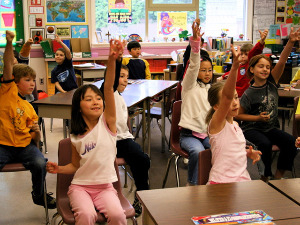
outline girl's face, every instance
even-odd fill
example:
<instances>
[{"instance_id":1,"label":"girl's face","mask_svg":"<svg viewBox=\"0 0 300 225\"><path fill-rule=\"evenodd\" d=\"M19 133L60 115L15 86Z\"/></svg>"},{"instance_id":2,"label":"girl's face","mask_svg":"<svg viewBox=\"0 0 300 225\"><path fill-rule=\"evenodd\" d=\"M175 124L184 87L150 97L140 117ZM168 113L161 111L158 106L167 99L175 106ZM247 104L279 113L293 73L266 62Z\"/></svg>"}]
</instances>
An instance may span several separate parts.
<instances>
[{"instance_id":1,"label":"girl's face","mask_svg":"<svg viewBox=\"0 0 300 225\"><path fill-rule=\"evenodd\" d=\"M59 65L63 63L65 59L65 55L64 52L63 52L59 50L57 50L55 54L55 59L56 63L60 64Z\"/></svg>"},{"instance_id":2,"label":"girl's face","mask_svg":"<svg viewBox=\"0 0 300 225\"><path fill-rule=\"evenodd\" d=\"M121 93L124 91L128 83L128 79L129 75L128 71L124 69L121 69L120 74L119 80L119 84L117 88L118 92Z\"/></svg>"},{"instance_id":3,"label":"girl's face","mask_svg":"<svg viewBox=\"0 0 300 225\"><path fill-rule=\"evenodd\" d=\"M232 101L228 112L228 116L234 117L238 115L239 111L240 104L238 96L236 89L235 92L234 97Z\"/></svg>"},{"instance_id":4,"label":"girl's face","mask_svg":"<svg viewBox=\"0 0 300 225\"><path fill-rule=\"evenodd\" d=\"M200 79L204 84L209 83L212 78L213 72L212 68L212 64L208 61L202 61L200 65L200 69L198 75L198 79Z\"/></svg>"},{"instance_id":5,"label":"girl's face","mask_svg":"<svg viewBox=\"0 0 300 225\"><path fill-rule=\"evenodd\" d=\"M270 68L271 66L269 61L263 58L261 58L254 67L250 67L250 72L253 73L254 77L254 79L265 80L269 77L270 72Z\"/></svg>"},{"instance_id":6,"label":"girl's face","mask_svg":"<svg viewBox=\"0 0 300 225\"><path fill-rule=\"evenodd\" d=\"M86 92L83 98L80 102L80 109L82 116L84 119L87 118L90 120L97 119L100 117L103 112L103 100L100 95L96 94L93 90L89 88Z\"/></svg>"},{"instance_id":7,"label":"girl's face","mask_svg":"<svg viewBox=\"0 0 300 225\"><path fill-rule=\"evenodd\" d=\"M28 76L20 78L20 81L17 83L16 84L18 88L19 93L23 96L32 94L33 91L35 86L35 79L31 78L33 77Z\"/></svg>"}]
</instances>

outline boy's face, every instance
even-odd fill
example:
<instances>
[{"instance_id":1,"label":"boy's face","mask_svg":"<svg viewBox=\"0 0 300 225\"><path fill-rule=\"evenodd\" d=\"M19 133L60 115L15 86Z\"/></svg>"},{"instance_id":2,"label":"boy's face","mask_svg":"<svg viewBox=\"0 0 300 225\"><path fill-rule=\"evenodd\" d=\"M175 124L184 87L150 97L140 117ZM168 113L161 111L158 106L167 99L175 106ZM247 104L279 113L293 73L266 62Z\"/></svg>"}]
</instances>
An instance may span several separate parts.
<instances>
[{"instance_id":1,"label":"boy's face","mask_svg":"<svg viewBox=\"0 0 300 225\"><path fill-rule=\"evenodd\" d=\"M65 55L64 52L57 50L59 51L56 51L55 55L55 59L56 63L60 64L59 65L63 63L65 59Z\"/></svg>"},{"instance_id":2,"label":"boy's face","mask_svg":"<svg viewBox=\"0 0 300 225\"><path fill-rule=\"evenodd\" d=\"M242 61L241 62L242 65L246 64L248 61L248 53L250 52L241 52L241 55L240 56Z\"/></svg>"},{"instance_id":3,"label":"boy's face","mask_svg":"<svg viewBox=\"0 0 300 225\"><path fill-rule=\"evenodd\" d=\"M119 84L117 88L118 92L121 93L124 91L128 83L128 79L129 75L128 71L124 69L121 69L120 74L119 80Z\"/></svg>"},{"instance_id":4,"label":"boy's face","mask_svg":"<svg viewBox=\"0 0 300 225\"><path fill-rule=\"evenodd\" d=\"M132 48L129 52L130 55L134 58L139 58L139 57L141 53L141 48Z\"/></svg>"},{"instance_id":5,"label":"boy's face","mask_svg":"<svg viewBox=\"0 0 300 225\"><path fill-rule=\"evenodd\" d=\"M22 77L18 83L16 83L16 84L18 88L18 92L23 96L32 94L33 91L35 86L35 79L31 78L33 77L27 76L26 77Z\"/></svg>"}]
</instances>

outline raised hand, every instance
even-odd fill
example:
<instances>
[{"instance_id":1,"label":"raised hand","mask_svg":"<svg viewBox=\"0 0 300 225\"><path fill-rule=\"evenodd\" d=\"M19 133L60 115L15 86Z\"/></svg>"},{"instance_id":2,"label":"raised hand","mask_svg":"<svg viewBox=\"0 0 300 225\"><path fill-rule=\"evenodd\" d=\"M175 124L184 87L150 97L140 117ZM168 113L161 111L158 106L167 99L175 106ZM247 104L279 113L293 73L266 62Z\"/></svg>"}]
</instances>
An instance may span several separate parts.
<instances>
[{"instance_id":1,"label":"raised hand","mask_svg":"<svg viewBox=\"0 0 300 225\"><path fill-rule=\"evenodd\" d=\"M241 53L240 48L240 46L237 47L237 51L235 48L231 43L231 50L233 58L233 63L239 64L242 60L241 57L239 57Z\"/></svg>"},{"instance_id":2,"label":"raised hand","mask_svg":"<svg viewBox=\"0 0 300 225\"><path fill-rule=\"evenodd\" d=\"M205 34L204 33L200 34L201 29L200 24L200 19L195 19L195 20L192 25L193 36L193 40L197 40L202 38L201 37Z\"/></svg>"},{"instance_id":3,"label":"raised hand","mask_svg":"<svg viewBox=\"0 0 300 225\"><path fill-rule=\"evenodd\" d=\"M289 36L289 40L293 42L299 41L300 39L300 28L298 28L295 32L293 27L292 26L291 29Z\"/></svg>"},{"instance_id":4,"label":"raised hand","mask_svg":"<svg viewBox=\"0 0 300 225\"><path fill-rule=\"evenodd\" d=\"M123 48L122 44L119 40L111 39L110 42L110 49L109 56L115 58L113 59L117 59L119 56L119 54L123 52Z\"/></svg>"},{"instance_id":5,"label":"raised hand","mask_svg":"<svg viewBox=\"0 0 300 225\"><path fill-rule=\"evenodd\" d=\"M265 29L263 32L259 30L260 36L260 40L263 42L265 42L266 37L267 39L268 33L268 29Z\"/></svg>"},{"instance_id":6,"label":"raised hand","mask_svg":"<svg viewBox=\"0 0 300 225\"><path fill-rule=\"evenodd\" d=\"M13 32L6 30L6 40L10 42L12 42L15 36L15 34Z\"/></svg>"},{"instance_id":7,"label":"raised hand","mask_svg":"<svg viewBox=\"0 0 300 225\"><path fill-rule=\"evenodd\" d=\"M25 44L29 44L29 45L33 44L33 39L31 38L29 38L26 42Z\"/></svg>"},{"instance_id":8,"label":"raised hand","mask_svg":"<svg viewBox=\"0 0 300 225\"><path fill-rule=\"evenodd\" d=\"M60 37L56 34L55 36L55 40L58 42L61 42L62 41Z\"/></svg>"}]
</instances>

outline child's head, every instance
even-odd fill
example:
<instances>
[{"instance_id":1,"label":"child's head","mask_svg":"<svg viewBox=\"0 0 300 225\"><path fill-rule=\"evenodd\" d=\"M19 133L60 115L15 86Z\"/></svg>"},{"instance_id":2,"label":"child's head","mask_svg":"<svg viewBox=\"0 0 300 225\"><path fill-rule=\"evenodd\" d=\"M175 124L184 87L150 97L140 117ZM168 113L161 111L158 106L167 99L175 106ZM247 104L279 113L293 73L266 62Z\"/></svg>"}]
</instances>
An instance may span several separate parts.
<instances>
[{"instance_id":1,"label":"child's head","mask_svg":"<svg viewBox=\"0 0 300 225\"><path fill-rule=\"evenodd\" d=\"M251 79L253 78L256 79L262 79L264 80L268 78L270 73L272 63L269 57L266 56L262 54L261 55L257 55L251 58L246 74L250 80Z\"/></svg>"},{"instance_id":2,"label":"child's head","mask_svg":"<svg viewBox=\"0 0 300 225\"><path fill-rule=\"evenodd\" d=\"M88 85L84 85L80 87L75 91L72 99L71 122L71 133L76 135L85 133L87 126L84 119L98 119L104 111L103 95L101 91L94 85L90 84Z\"/></svg>"},{"instance_id":3,"label":"child's head","mask_svg":"<svg viewBox=\"0 0 300 225\"><path fill-rule=\"evenodd\" d=\"M119 93L122 93L125 89L128 83L129 71L128 67L124 65L121 65L121 69L120 73L119 82L117 89Z\"/></svg>"},{"instance_id":4,"label":"child's head","mask_svg":"<svg viewBox=\"0 0 300 225\"><path fill-rule=\"evenodd\" d=\"M240 58L241 56L242 61L241 64L243 64L243 65L247 63L248 61L248 55L249 51L253 48L253 45L248 43L247 44L243 44L240 49L241 53Z\"/></svg>"},{"instance_id":5,"label":"child's head","mask_svg":"<svg viewBox=\"0 0 300 225\"><path fill-rule=\"evenodd\" d=\"M135 41L132 41L127 44L127 49L130 55L134 58L138 58L140 56L141 52L141 46L139 42Z\"/></svg>"},{"instance_id":6,"label":"child's head","mask_svg":"<svg viewBox=\"0 0 300 225\"><path fill-rule=\"evenodd\" d=\"M66 57L66 52L63 48L59 48L55 53L55 60L57 64L61 65L64 61Z\"/></svg>"},{"instance_id":7,"label":"child's head","mask_svg":"<svg viewBox=\"0 0 300 225\"><path fill-rule=\"evenodd\" d=\"M19 93L23 96L31 94L34 89L35 85L36 73L31 67L25 64L15 64L13 67L13 73L16 85L17 85Z\"/></svg>"},{"instance_id":8,"label":"child's head","mask_svg":"<svg viewBox=\"0 0 300 225\"><path fill-rule=\"evenodd\" d=\"M206 84L210 82L212 78L213 74L213 69L212 62L210 58L205 56L202 56L200 60L201 60L200 68L198 73L198 77L196 77L202 81L202 82Z\"/></svg>"},{"instance_id":9,"label":"child's head","mask_svg":"<svg viewBox=\"0 0 300 225\"><path fill-rule=\"evenodd\" d=\"M222 91L226 81L223 81L219 82L213 83L211 87L208 91L208 101L211 107L211 108L207 114L206 121L206 122L208 125L214 113L217 109L221 99ZM231 116L233 117L238 115L238 111L240 104L239 105L239 100L237 92L235 90L235 95L231 103L231 105L227 115Z\"/></svg>"}]
</instances>

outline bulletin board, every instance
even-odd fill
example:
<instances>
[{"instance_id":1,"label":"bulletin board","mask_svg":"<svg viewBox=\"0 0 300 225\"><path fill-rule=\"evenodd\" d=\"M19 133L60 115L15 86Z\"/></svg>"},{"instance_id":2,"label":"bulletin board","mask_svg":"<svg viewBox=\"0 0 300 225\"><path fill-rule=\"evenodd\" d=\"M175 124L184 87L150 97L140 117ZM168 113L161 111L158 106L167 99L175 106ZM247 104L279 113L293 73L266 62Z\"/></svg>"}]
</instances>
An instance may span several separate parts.
<instances>
[{"instance_id":1,"label":"bulletin board","mask_svg":"<svg viewBox=\"0 0 300 225\"><path fill-rule=\"evenodd\" d=\"M276 0L276 24L288 24L299 25L300 21L300 0Z\"/></svg>"},{"instance_id":2,"label":"bulletin board","mask_svg":"<svg viewBox=\"0 0 300 225\"><path fill-rule=\"evenodd\" d=\"M260 39L260 35L259 30L264 31L262 30L269 29L270 25L271 25L275 23L275 16L276 0L255 0L254 2L254 6L253 25L253 43L255 43Z\"/></svg>"}]
</instances>

